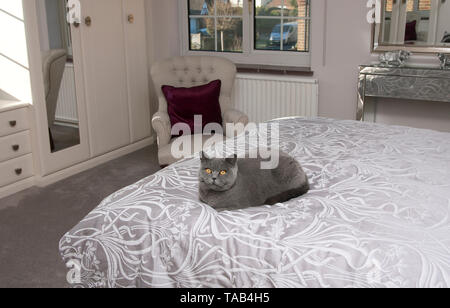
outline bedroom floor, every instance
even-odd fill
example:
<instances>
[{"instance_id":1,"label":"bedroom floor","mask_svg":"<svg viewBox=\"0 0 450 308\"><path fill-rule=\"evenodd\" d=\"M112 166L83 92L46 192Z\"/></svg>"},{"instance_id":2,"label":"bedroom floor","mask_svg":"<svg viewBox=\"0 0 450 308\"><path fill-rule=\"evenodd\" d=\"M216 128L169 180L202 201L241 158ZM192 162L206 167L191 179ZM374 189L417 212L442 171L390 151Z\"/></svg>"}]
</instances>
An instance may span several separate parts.
<instances>
[{"instance_id":1,"label":"bedroom floor","mask_svg":"<svg viewBox=\"0 0 450 308\"><path fill-rule=\"evenodd\" d=\"M45 188L32 188L7 198L0 200L0 288L20 287L24 288L31 287L52 288L67 287L66 278L67 271L59 255L58 246L60 238L80 221L106 197L112 193L160 170L157 159L157 146L152 146L131 154L69 178Z\"/></svg>"}]
</instances>

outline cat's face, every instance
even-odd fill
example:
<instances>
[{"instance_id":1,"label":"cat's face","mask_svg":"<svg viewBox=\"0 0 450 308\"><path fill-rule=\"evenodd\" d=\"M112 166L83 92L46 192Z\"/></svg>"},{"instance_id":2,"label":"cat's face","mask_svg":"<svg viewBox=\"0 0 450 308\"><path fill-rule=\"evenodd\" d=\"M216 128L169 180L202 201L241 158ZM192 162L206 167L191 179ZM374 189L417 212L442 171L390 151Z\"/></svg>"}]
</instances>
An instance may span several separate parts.
<instances>
[{"instance_id":1,"label":"cat's face","mask_svg":"<svg viewBox=\"0 0 450 308\"><path fill-rule=\"evenodd\" d=\"M214 191L221 192L227 191L233 187L236 182L238 173L237 156L229 157L231 158L221 159L209 158L203 151L201 154L201 165L199 173L199 178L200 182L205 184L207 188Z\"/></svg>"}]
</instances>

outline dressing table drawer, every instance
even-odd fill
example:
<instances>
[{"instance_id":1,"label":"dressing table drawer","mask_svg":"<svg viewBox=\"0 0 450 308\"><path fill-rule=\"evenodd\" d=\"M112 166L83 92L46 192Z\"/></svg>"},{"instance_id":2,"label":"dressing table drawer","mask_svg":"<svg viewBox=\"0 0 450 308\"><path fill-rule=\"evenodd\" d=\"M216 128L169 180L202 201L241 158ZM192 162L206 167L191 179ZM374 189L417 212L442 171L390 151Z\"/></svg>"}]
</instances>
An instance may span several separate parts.
<instances>
[{"instance_id":1,"label":"dressing table drawer","mask_svg":"<svg viewBox=\"0 0 450 308\"><path fill-rule=\"evenodd\" d=\"M0 163L15 158L31 153L32 149L31 150L30 134L29 130L23 132L3 137L0 137Z\"/></svg>"},{"instance_id":2,"label":"dressing table drawer","mask_svg":"<svg viewBox=\"0 0 450 308\"><path fill-rule=\"evenodd\" d=\"M28 178L33 176L33 163L32 154L28 154L30 155L23 156L15 159L0 163L0 187L2 187Z\"/></svg>"},{"instance_id":3,"label":"dressing table drawer","mask_svg":"<svg viewBox=\"0 0 450 308\"><path fill-rule=\"evenodd\" d=\"M22 131L27 130L30 128L28 116L28 108L22 108L14 110L0 113L0 137L13 134Z\"/></svg>"}]
</instances>

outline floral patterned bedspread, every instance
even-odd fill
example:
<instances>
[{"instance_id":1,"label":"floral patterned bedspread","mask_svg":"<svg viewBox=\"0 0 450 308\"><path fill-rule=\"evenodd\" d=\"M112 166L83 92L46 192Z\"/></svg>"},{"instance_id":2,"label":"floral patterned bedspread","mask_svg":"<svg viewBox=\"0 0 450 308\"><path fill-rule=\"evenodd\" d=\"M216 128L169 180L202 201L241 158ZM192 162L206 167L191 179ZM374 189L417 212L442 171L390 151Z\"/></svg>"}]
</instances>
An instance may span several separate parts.
<instances>
[{"instance_id":1,"label":"floral patterned bedspread","mask_svg":"<svg viewBox=\"0 0 450 308\"><path fill-rule=\"evenodd\" d=\"M319 119L293 118L273 121L280 124L280 148L298 159L309 176L312 189L307 195L283 204L230 212L218 212L198 201L198 178L199 158L187 159L121 190L107 198L79 224L60 240L60 251L65 262L80 267L79 285L86 287L364 287L450 287L450 134L409 128L356 122Z\"/></svg>"}]
</instances>

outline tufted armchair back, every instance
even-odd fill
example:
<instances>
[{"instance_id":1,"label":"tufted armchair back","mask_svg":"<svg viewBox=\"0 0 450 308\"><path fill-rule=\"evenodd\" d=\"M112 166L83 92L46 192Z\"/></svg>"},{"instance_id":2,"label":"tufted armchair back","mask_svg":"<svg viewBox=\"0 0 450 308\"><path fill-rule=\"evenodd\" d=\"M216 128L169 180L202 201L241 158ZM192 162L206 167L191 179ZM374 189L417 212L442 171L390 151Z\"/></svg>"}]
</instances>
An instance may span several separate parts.
<instances>
[{"instance_id":1,"label":"tufted armchair back","mask_svg":"<svg viewBox=\"0 0 450 308\"><path fill-rule=\"evenodd\" d=\"M165 85L177 87L192 87L206 84L212 81L220 79L222 83L220 103L223 114L228 110L233 108L232 103L232 93L236 76L236 66L230 61L224 58L208 56L186 56L184 57L177 57L161 61L153 65L151 72L152 77L157 93L159 104L159 112L167 113L167 102L161 88Z\"/></svg>"},{"instance_id":2,"label":"tufted armchair back","mask_svg":"<svg viewBox=\"0 0 450 308\"><path fill-rule=\"evenodd\" d=\"M67 58L67 54L66 50L62 49L56 49L45 52L42 56L43 60L43 70L45 91L48 122L49 127L54 124L55 118L58 98Z\"/></svg>"}]
</instances>

